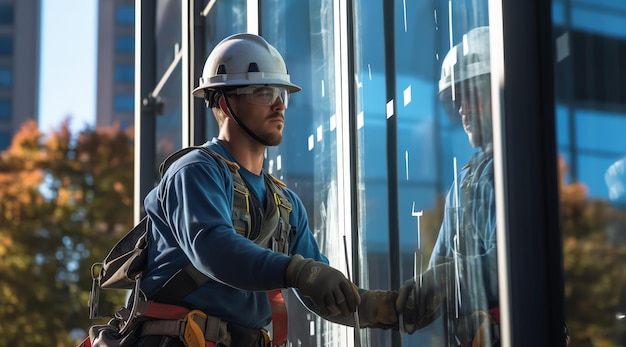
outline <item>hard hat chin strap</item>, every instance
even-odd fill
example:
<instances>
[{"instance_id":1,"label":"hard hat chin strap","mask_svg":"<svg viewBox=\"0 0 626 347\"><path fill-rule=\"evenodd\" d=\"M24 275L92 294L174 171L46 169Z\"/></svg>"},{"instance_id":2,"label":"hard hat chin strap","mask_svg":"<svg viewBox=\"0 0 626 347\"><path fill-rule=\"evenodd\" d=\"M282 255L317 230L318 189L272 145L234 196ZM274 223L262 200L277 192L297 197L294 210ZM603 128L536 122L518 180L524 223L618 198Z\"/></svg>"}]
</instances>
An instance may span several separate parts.
<instances>
[{"instance_id":1,"label":"hard hat chin strap","mask_svg":"<svg viewBox=\"0 0 626 347\"><path fill-rule=\"evenodd\" d=\"M239 127L245 131L250 137L261 144L265 145L266 146L271 146L271 144L270 144L252 132L239 118L235 113L232 108L225 93L224 94L223 89L220 89L220 92L224 98L227 108L229 112Z\"/></svg>"}]
</instances>

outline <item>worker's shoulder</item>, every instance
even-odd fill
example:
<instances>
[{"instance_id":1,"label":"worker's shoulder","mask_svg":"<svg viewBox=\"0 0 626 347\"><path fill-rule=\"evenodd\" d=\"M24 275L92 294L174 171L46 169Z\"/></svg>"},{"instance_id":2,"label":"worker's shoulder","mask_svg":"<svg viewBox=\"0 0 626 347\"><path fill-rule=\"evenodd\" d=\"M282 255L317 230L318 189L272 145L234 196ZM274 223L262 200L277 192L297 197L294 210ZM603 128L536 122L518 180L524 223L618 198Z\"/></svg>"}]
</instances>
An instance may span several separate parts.
<instances>
[{"instance_id":1,"label":"worker's shoulder","mask_svg":"<svg viewBox=\"0 0 626 347\"><path fill-rule=\"evenodd\" d=\"M230 167L237 164L228 160L221 154L206 146L194 146L192 147L188 147L175 152L164 161L165 169L163 174L172 174L177 172L184 168L192 166L197 166L208 167L214 170L226 170Z\"/></svg>"}]
</instances>

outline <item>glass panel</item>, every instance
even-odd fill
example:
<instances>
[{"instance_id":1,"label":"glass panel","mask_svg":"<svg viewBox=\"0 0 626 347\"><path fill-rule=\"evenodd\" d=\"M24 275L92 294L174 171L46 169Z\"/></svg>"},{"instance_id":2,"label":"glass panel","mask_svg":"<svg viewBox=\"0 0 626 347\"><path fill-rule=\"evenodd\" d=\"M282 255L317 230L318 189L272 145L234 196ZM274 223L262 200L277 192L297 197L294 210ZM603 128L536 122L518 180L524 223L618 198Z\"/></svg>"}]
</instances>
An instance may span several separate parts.
<instances>
[{"instance_id":1,"label":"glass panel","mask_svg":"<svg viewBox=\"0 0 626 347\"><path fill-rule=\"evenodd\" d=\"M1 101L0 99L0 120L8 120L11 118L12 106L11 100L6 99L2 99Z\"/></svg>"},{"instance_id":2,"label":"glass panel","mask_svg":"<svg viewBox=\"0 0 626 347\"><path fill-rule=\"evenodd\" d=\"M114 96L114 110L117 112L132 112L134 109L134 95L118 94Z\"/></svg>"},{"instance_id":3,"label":"glass panel","mask_svg":"<svg viewBox=\"0 0 626 347\"><path fill-rule=\"evenodd\" d=\"M555 84L561 204L564 248L565 300L565 316L572 338L569 347L586 346L623 346L626 340L626 277L623 270L626 263L626 178L624 169L626 153L623 135L626 131L626 71L622 65L626 52L626 4L620 1L559 0L560 11L553 18L556 51Z\"/></svg>"},{"instance_id":4,"label":"glass panel","mask_svg":"<svg viewBox=\"0 0 626 347\"><path fill-rule=\"evenodd\" d=\"M134 43L135 45L134 37L135 36L119 36L115 38L115 52L118 53L134 53L134 48L135 50Z\"/></svg>"},{"instance_id":5,"label":"glass panel","mask_svg":"<svg viewBox=\"0 0 626 347\"><path fill-rule=\"evenodd\" d=\"M2 131L0 131L0 151L3 151L9 148L10 145L12 140L13 134L12 132Z\"/></svg>"},{"instance_id":6,"label":"glass panel","mask_svg":"<svg viewBox=\"0 0 626 347\"><path fill-rule=\"evenodd\" d=\"M114 68L114 75L116 83L134 83L134 76L135 70L133 64L117 64Z\"/></svg>"},{"instance_id":7,"label":"glass panel","mask_svg":"<svg viewBox=\"0 0 626 347\"><path fill-rule=\"evenodd\" d=\"M6 67L0 67L0 87L6 87L4 88L11 87L12 85L12 71L10 68Z\"/></svg>"},{"instance_id":8,"label":"glass panel","mask_svg":"<svg viewBox=\"0 0 626 347\"><path fill-rule=\"evenodd\" d=\"M201 12L205 17L205 21L204 25L205 31L205 49L206 47L205 57L207 57L215 46L219 42L226 37L236 33L247 32L247 0L216 1L210 0L205 0ZM209 119L206 123L206 138L210 139L217 136L218 131L217 126L212 119L211 110L207 112ZM197 86L199 75L194 80L195 86Z\"/></svg>"},{"instance_id":9,"label":"glass panel","mask_svg":"<svg viewBox=\"0 0 626 347\"><path fill-rule=\"evenodd\" d=\"M115 19L117 24L124 25L134 25L135 18L135 7L131 5L129 6L124 5L116 6L116 10Z\"/></svg>"},{"instance_id":10,"label":"glass panel","mask_svg":"<svg viewBox=\"0 0 626 347\"><path fill-rule=\"evenodd\" d=\"M13 37L0 37L0 55L5 56L11 56L13 53Z\"/></svg>"},{"instance_id":11,"label":"glass panel","mask_svg":"<svg viewBox=\"0 0 626 347\"><path fill-rule=\"evenodd\" d=\"M355 101L357 120L358 152L359 222L360 286L369 289L391 289L389 268L391 256L390 252L388 195L387 165L387 151L384 145L386 138L385 114L386 96L384 23L382 8L383 4L382 0L373 5L371 1L362 0L355 3L356 19L355 27L361 28L356 34L355 47L356 97ZM391 332L378 330L362 330L363 346L381 346L390 345Z\"/></svg>"},{"instance_id":12,"label":"glass panel","mask_svg":"<svg viewBox=\"0 0 626 347\"><path fill-rule=\"evenodd\" d=\"M423 1L415 2L395 1L395 92L388 102L387 120L384 124L381 113L378 133L391 130L397 134L396 143L388 143L396 148L397 213L400 237L400 286L408 279L417 278L413 293L424 306L432 309L414 317L420 320L419 324L405 327L415 332L402 335L403 345L447 346L470 345L490 346L494 341L490 324L483 324L483 330L478 329L482 322L495 317L488 312L498 308L495 214L492 145L489 43L487 1Z\"/></svg>"},{"instance_id":13,"label":"glass panel","mask_svg":"<svg viewBox=\"0 0 626 347\"><path fill-rule=\"evenodd\" d=\"M0 5L0 25L13 25L14 17L14 9L12 5Z\"/></svg>"},{"instance_id":14,"label":"glass panel","mask_svg":"<svg viewBox=\"0 0 626 347\"><path fill-rule=\"evenodd\" d=\"M281 146L268 149L268 169L280 178L299 195L307 209L311 229L316 235L320 248L333 266L345 271L345 257L343 237L347 232L339 229L338 202L337 143L338 101L336 97L337 87L335 77L338 72L336 68L335 35L333 2L328 0L294 1L269 0L261 3L261 34L282 53L293 82L302 87L302 91L290 97L289 108L286 112L284 137ZM344 346L352 338L345 327L323 320L297 304L297 299L292 294L286 298L291 302L289 315L290 319L290 341L297 346ZM279 160L282 164L281 168L270 166Z\"/></svg>"},{"instance_id":15,"label":"glass panel","mask_svg":"<svg viewBox=\"0 0 626 347\"><path fill-rule=\"evenodd\" d=\"M174 0L157 0L156 14L157 18L155 31L156 53L156 81L163 83L162 89L158 90L159 113L156 119L156 157L155 162L157 166L171 153L182 147L182 67L179 59L177 60L176 55L181 48L182 37L181 32L181 2ZM175 67L170 74L166 73L171 66Z\"/></svg>"}]
</instances>

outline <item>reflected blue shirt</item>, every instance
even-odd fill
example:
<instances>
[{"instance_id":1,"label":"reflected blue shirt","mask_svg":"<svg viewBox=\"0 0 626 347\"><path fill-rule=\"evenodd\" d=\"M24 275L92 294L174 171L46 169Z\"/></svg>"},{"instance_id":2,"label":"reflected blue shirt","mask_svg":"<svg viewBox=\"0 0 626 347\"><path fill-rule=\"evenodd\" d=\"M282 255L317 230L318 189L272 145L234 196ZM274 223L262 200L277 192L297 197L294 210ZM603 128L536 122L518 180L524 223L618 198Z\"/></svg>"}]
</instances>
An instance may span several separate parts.
<instances>
[{"instance_id":1,"label":"reflected blue shirt","mask_svg":"<svg viewBox=\"0 0 626 347\"><path fill-rule=\"evenodd\" d=\"M457 188L453 184L446 196L443 220L430 262L430 267L445 262L456 262L457 273L449 274L447 278L448 284L456 282L460 284L460 296L452 295L451 299L457 299L452 305L459 305L460 314L466 315L478 310L487 310L497 304L498 297L496 221L493 168L493 158L491 154L481 151L473 156L470 161L459 174Z\"/></svg>"},{"instance_id":2,"label":"reflected blue shirt","mask_svg":"<svg viewBox=\"0 0 626 347\"><path fill-rule=\"evenodd\" d=\"M149 299L176 272L190 263L212 279L183 299L185 305L232 323L249 328L256 329L269 325L271 318L271 311L265 291L285 287L284 275L290 256L261 247L250 240L237 234L232 224L232 213L234 190L230 172L226 164L201 150L193 150L175 161L164 174L162 180L146 197L144 203L146 212L152 222L149 237L148 267L141 284L142 289ZM297 229L289 244L289 255L297 254L328 263L328 259L321 252L309 226L305 208L298 196L289 189L285 188L285 193L293 206L288 222ZM261 202L265 201L266 189L263 175L256 175L241 167L240 172L250 190ZM218 139L204 144L230 161L236 161L230 152Z\"/></svg>"}]
</instances>

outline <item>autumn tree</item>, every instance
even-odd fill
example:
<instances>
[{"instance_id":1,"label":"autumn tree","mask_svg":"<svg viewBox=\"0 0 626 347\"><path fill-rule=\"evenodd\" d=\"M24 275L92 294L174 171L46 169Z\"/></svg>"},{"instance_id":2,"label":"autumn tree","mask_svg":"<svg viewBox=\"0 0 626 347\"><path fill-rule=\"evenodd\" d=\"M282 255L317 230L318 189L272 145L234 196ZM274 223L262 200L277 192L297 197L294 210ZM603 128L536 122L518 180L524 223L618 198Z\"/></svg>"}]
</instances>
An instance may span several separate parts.
<instances>
[{"instance_id":1,"label":"autumn tree","mask_svg":"<svg viewBox=\"0 0 626 347\"><path fill-rule=\"evenodd\" d=\"M85 330L94 322L89 320L87 305L91 285L90 266L97 261L101 261L111 247L132 224L133 164L133 147L131 133L124 133L116 127L82 131L77 135L71 134L67 121L46 137L39 131L34 121L28 121L14 137L10 148L0 154L0 322L0 347L9 346L73 346L77 342L71 338L71 331ZM123 303L121 295L109 297L108 308Z\"/></svg>"},{"instance_id":2,"label":"autumn tree","mask_svg":"<svg viewBox=\"0 0 626 347\"><path fill-rule=\"evenodd\" d=\"M611 206L606 200L589 198L586 186L581 182L566 183L567 168L564 161L560 158L560 193L564 250L565 298L566 321L571 332L572 340L570 347L597 346L624 346L625 323L615 318L626 309L626 301L623 294L626 288L626 245L618 239L612 239L610 230L618 226L623 234L626 219L624 212Z\"/></svg>"}]
</instances>

